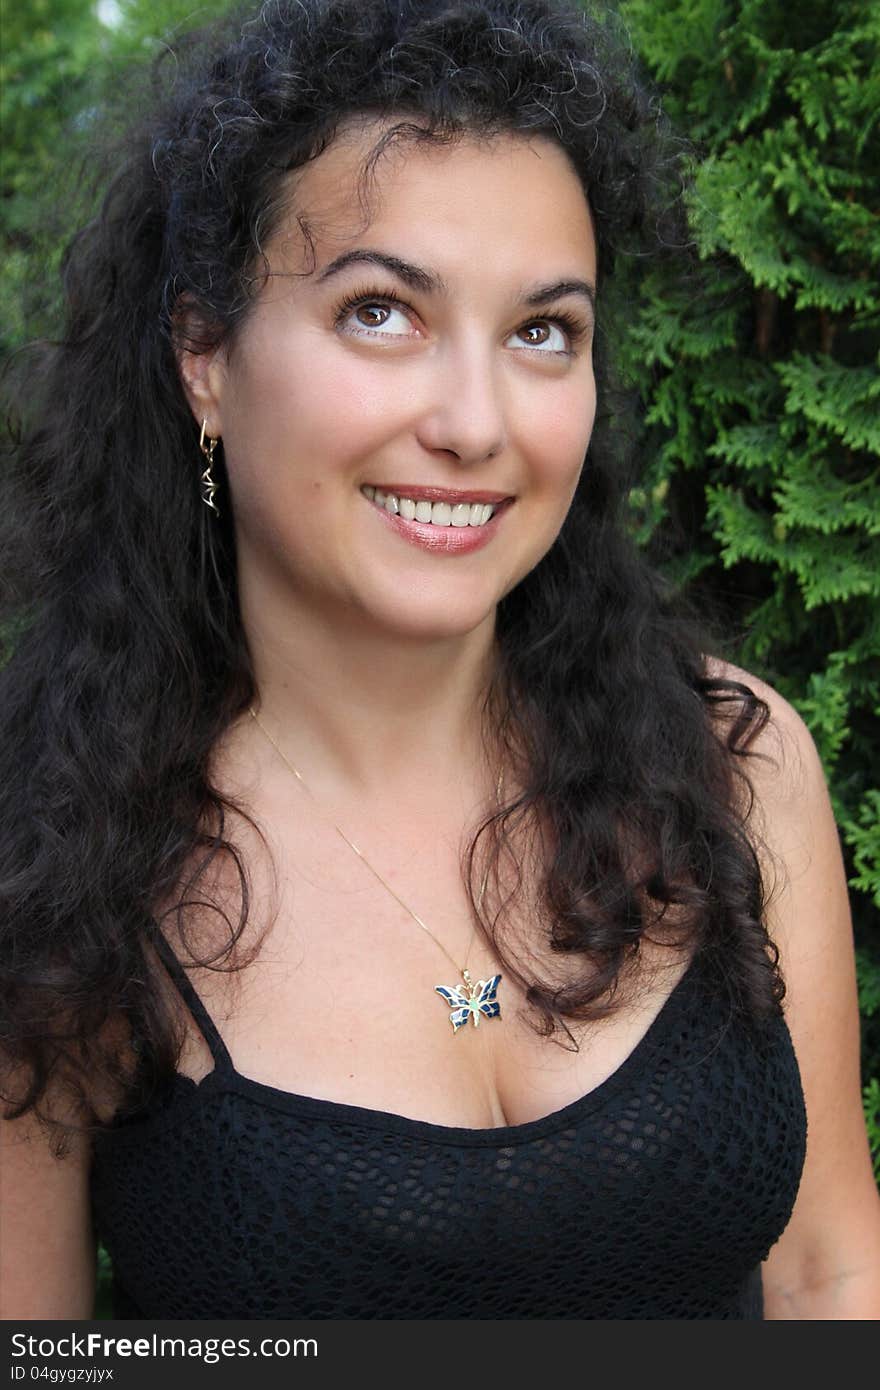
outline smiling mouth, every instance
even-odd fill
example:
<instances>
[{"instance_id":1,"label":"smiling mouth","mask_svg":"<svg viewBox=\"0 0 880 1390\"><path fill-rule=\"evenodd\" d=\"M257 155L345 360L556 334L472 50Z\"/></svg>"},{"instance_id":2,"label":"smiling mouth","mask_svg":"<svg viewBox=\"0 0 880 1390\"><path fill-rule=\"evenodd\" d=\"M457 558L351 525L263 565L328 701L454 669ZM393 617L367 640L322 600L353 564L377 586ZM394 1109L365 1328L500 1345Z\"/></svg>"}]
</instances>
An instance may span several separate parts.
<instances>
[{"instance_id":1,"label":"smiling mouth","mask_svg":"<svg viewBox=\"0 0 880 1390\"><path fill-rule=\"evenodd\" d=\"M383 490L372 485L363 485L359 491L377 508L406 521L414 521L439 527L476 528L486 525L504 503L512 499L506 498L490 501L453 500L448 501L424 497L409 497L405 495Z\"/></svg>"}]
</instances>

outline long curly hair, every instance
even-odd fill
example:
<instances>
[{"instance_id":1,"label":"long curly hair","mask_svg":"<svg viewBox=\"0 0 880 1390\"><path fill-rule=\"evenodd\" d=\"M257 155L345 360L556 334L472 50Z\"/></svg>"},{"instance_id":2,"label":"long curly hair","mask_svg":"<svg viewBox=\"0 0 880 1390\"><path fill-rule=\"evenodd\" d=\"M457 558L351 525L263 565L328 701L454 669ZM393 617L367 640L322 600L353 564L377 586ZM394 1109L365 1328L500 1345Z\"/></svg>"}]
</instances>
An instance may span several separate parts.
<instances>
[{"instance_id":1,"label":"long curly hair","mask_svg":"<svg viewBox=\"0 0 880 1390\"><path fill-rule=\"evenodd\" d=\"M548 1034L612 1009L618 977L650 932L674 920L678 939L714 959L737 1011L755 1024L776 1012L784 990L763 920L765 891L751 833L745 755L768 710L745 686L710 677L698 632L628 540L620 509L633 474L622 443L629 432L609 375L618 276L683 244L680 153L613 20L556 0L270 0L170 45L156 72L150 108L127 133L99 213L70 243L64 265L66 326L25 383L0 513L6 572L0 627L6 648L0 679L0 784L5 786L0 869L0 1037L9 1117L44 1112L50 1086L74 1091L86 1128L105 1122L95 1095L109 1083L135 1109L177 1063L182 1036L148 943L158 927L157 904L215 909L225 923L222 949L193 957L216 968L240 968L236 944L249 917L248 866L227 830L236 807L210 779L211 750L256 694L237 598L234 537L227 507L219 524L199 501L197 436L175 363L181 297L198 308L206 348L235 333L261 284L262 249L284 211L284 177L321 153L347 119L365 113L391 117L394 139L454 141L464 133L544 135L563 147L582 181L596 227L600 316L595 359L600 408L581 483L560 536L544 559L499 605L497 671L485 705L487 728L517 763L516 796L476 832L462 867L473 905L505 968L525 985L537 1027ZM505 901L473 891L489 872L497 883L522 836L540 839L536 916L554 949L578 965L563 983L531 975L504 943ZM232 914L208 892L208 868L221 856L235 867L241 898Z\"/></svg>"}]
</instances>

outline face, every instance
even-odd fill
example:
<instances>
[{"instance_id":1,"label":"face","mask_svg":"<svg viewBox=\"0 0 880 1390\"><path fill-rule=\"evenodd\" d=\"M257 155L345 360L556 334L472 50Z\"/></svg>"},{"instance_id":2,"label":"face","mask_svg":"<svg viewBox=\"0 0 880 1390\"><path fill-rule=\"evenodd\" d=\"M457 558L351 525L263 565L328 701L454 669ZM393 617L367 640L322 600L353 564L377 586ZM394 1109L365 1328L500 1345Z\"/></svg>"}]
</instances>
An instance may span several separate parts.
<instances>
[{"instance_id":1,"label":"face","mask_svg":"<svg viewBox=\"0 0 880 1390\"><path fill-rule=\"evenodd\" d=\"M557 537L579 478L595 415L591 295L596 273L595 242L585 194L564 153L550 141L508 135L447 146L392 145L380 158L365 215L358 199L358 176L381 128L372 123L349 131L298 174L290 188L290 213L265 249L270 273L242 330L211 357L186 357L182 370L194 414L223 442L232 498L243 609L305 614L342 626L351 622L408 638L445 639L492 627L497 602L536 565ZM296 215L307 220L315 249L311 256Z\"/></svg>"}]
</instances>

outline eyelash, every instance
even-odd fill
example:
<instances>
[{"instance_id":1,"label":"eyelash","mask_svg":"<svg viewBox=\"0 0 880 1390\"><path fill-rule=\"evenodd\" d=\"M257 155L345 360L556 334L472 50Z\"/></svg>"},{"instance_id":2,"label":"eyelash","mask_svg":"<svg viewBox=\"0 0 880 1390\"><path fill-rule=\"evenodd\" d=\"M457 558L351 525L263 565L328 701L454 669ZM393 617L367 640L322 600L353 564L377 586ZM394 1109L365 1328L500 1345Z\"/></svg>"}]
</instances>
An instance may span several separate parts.
<instances>
[{"instance_id":1,"label":"eyelash","mask_svg":"<svg viewBox=\"0 0 880 1390\"><path fill-rule=\"evenodd\" d=\"M524 344L525 348L545 356L573 357L577 355L573 349L582 342L589 332L588 325L576 316L564 310L552 314L527 320L520 327L526 327L541 323L553 324L561 328L566 334L573 348L567 350L529 348L529 344ZM346 295L339 303L334 312L334 326L339 327L349 314L367 304L396 307L411 312L411 306L396 296L373 289L361 289ZM381 336L389 336L362 326L359 332Z\"/></svg>"}]
</instances>

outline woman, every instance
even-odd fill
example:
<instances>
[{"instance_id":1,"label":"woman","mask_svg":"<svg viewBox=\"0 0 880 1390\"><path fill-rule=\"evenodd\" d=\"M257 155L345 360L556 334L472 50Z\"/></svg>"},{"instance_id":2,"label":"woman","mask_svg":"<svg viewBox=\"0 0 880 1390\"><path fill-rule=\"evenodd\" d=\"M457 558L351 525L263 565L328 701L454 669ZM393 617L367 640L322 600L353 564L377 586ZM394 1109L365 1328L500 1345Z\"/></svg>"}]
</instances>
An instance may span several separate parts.
<instances>
[{"instance_id":1,"label":"woman","mask_svg":"<svg viewBox=\"0 0 880 1390\"><path fill-rule=\"evenodd\" d=\"M461 4L302 0L248 13L178 54L166 97L141 125L96 222L77 240L68 263L69 322L16 468L17 632L3 677L6 777L16 822L6 827L5 1316L74 1318L92 1313L95 1228L113 1258L117 1314L138 1317L868 1317L878 1311L878 1217L860 1111L852 941L837 840L814 747L792 709L754 678L711 659L623 539L616 515L624 484L607 390L608 292L615 266L666 241L673 188L667 138L604 27L551 0Z\"/></svg>"}]
</instances>

